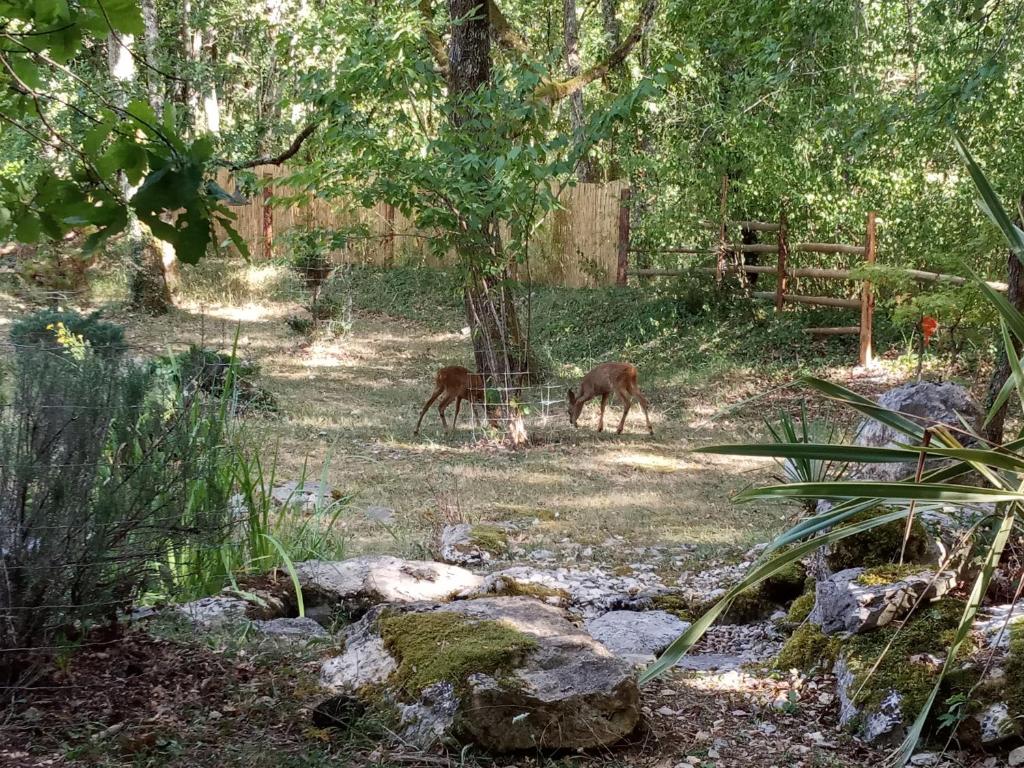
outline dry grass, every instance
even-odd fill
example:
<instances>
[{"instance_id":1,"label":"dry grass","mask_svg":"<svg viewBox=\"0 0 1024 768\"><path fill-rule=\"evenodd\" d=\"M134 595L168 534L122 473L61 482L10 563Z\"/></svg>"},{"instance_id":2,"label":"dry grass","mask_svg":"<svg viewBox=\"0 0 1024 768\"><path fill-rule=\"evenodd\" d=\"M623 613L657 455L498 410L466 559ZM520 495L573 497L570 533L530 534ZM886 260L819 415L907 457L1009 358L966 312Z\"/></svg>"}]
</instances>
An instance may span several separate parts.
<instances>
[{"instance_id":1,"label":"dry grass","mask_svg":"<svg viewBox=\"0 0 1024 768\"><path fill-rule=\"evenodd\" d=\"M686 453L687 448L713 441L735 440L762 434L757 413L708 421L724 405L746 397L746 388L731 385L694 392L648 385L655 436L645 434L641 414L631 412L624 435L595 433L597 405L588 406L577 430L570 428L561 403L554 405L548 417L533 416L530 425L535 446L515 452L497 449L478 439L464 410L454 437L444 436L434 410L427 414L420 438L411 435L418 412L431 388L433 371L446 364L471 364L469 344L459 328L438 332L411 322L376 316L358 316L348 337L310 345L288 331L282 319L295 309L287 304L262 303L239 306L187 306L161 319L122 314L129 343L140 353L158 353L194 342L227 349L232 345L237 323L239 355L260 362L262 383L280 399L282 416L250 420L269 459L276 451L279 479L295 479L305 470L315 476L329 460L328 479L336 488L355 493L354 511L346 522L358 551L411 550L428 538L440 491L448 495L457 487L459 507L468 520L500 520L529 516L545 521L529 530L527 546L542 546L567 537L584 544L597 544L616 535L635 544L698 544L716 548L743 548L775 532L788 517L784 509L765 505L738 507L729 502L735 492L768 476L770 463ZM393 508L399 524L385 529L359 512L372 505ZM622 411L610 405L606 421L615 424Z\"/></svg>"}]
</instances>

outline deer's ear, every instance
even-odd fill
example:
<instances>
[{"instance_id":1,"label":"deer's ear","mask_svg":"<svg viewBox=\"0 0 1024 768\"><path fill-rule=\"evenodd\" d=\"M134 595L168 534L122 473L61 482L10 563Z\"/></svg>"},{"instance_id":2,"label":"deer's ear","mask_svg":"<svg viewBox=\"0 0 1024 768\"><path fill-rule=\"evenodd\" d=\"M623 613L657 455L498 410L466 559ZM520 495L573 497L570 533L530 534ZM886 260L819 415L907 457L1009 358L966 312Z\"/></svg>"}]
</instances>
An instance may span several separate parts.
<instances>
[{"instance_id":1,"label":"deer's ear","mask_svg":"<svg viewBox=\"0 0 1024 768\"><path fill-rule=\"evenodd\" d=\"M568 389L567 392L567 398L569 403L574 403L575 401L575 396L572 390L573 389Z\"/></svg>"}]
</instances>

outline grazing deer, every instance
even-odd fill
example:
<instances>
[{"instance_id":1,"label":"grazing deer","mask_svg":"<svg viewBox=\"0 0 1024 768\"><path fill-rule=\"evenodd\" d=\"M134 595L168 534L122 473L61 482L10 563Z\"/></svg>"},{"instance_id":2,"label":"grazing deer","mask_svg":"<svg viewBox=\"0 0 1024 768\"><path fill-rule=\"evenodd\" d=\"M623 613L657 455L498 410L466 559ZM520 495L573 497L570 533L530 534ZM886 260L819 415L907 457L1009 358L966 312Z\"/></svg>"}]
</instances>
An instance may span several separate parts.
<instances>
[{"instance_id":1,"label":"grazing deer","mask_svg":"<svg viewBox=\"0 0 1024 768\"><path fill-rule=\"evenodd\" d=\"M648 402L638 386L638 373L636 367L627 363L605 363L595 367L584 376L580 384L578 397L570 388L567 394L569 419L572 426L577 427L577 420L585 404L597 396L601 397L598 431L603 431L604 412L609 395L616 394L625 406L616 434L621 434L628 413L634 398L638 401L643 412L649 433L654 434L648 415Z\"/></svg>"},{"instance_id":2,"label":"grazing deer","mask_svg":"<svg viewBox=\"0 0 1024 768\"><path fill-rule=\"evenodd\" d=\"M489 416L486 401L486 386L483 376L460 366L449 366L437 371L435 383L435 389L421 410L413 435L418 435L421 422L426 412L438 397L443 396L438 405L438 412L442 423L446 431L454 431L463 400L469 400L471 415L475 422L477 403L483 404L485 415ZM455 413L450 430L445 417L445 409L454 399L455 403Z\"/></svg>"}]
</instances>

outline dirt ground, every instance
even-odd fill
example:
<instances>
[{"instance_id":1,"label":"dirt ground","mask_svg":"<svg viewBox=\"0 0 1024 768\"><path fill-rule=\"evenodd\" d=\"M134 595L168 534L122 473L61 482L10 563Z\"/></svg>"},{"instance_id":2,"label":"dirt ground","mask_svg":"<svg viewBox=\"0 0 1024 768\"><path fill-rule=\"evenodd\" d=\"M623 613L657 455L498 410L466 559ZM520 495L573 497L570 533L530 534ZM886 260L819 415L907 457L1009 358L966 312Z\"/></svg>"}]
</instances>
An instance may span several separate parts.
<instances>
[{"instance_id":1,"label":"dirt ground","mask_svg":"<svg viewBox=\"0 0 1024 768\"><path fill-rule=\"evenodd\" d=\"M588 404L577 431L567 423L564 386L576 382L554 382L528 390L531 447L516 452L493 446L481 429L474 429L465 407L454 436L445 436L434 408L426 415L419 438L412 435L419 410L432 389L434 371L448 364L472 365L469 342L460 329L439 330L383 316L356 316L351 332L336 340L309 344L288 330L283 321L291 307L269 304L240 307L190 307L163 318L124 317L129 344L140 353L159 353L194 342L229 350L238 327L238 354L260 363L260 382L279 398L281 415L248 420L267 456L276 456L278 479L318 478L326 463L329 483L354 497L347 520L354 551L411 551L427 542L436 517L457 515L469 521L538 518L524 547L548 547L568 537L580 545L607 546L610 558L622 551L621 542L638 545L687 543L705 551L743 551L781 529L793 511L761 503L739 507L729 501L734 492L771 477L771 462L689 453L689 447L762 436L764 408L755 403L745 414L715 417L720 410L753 394L756 382L727 382L700 392L665 388L640 380L652 404L653 436L647 435L639 408L630 412L623 435L595 432L598 406ZM394 523L385 527L361 513L376 506L394 510ZM615 427L622 407L610 404L605 423Z\"/></svg>"},{"instance_id":2,"label":"dirt ground","mask_svg":"<svg viewBox=\"0 0 1024 768\"><path fill-rule=\"evenodd\" d=\"M597 406L589 405L577 431L567 423L563 381L532 392L528 425L533 445L515 452L495 445L463 415L454 437L444 436L434 410L426 416L420 438L411 433L439 366L470 363L470 344L460 328L438 329L377 315L357 315L350 333L329 342L307 343L289 331L283 320L294 308L282 303L231 307L188 305L163 318L121 315L133 355L159 354L195 343L230 350L237 332L238 355L261 365L260 383L277 395L280 414L245 419L267 458L276 456L278 480L316 479L325 465L328 482L353 498L344 520L352 553L379 552L426 555L439 522L492 520L537 519L519 542L526 552L544 547L563 554L569 545L591 547L593 561L609 566L635 561L640 547L688 547L695 560L732 556L771 536L797 515L796 508L764 504L737 506L729 500L737 491L772 477L772 463L687 452L692 447L764 436L762 418L798 402L791 392L772 393L737 414L728 408L763 392L766 382L725 380L696 392L640 381L652 404L653 437L646 434L640 412L631 413L623 435L596 432ZM48 745L39 761L29 742L0 752L0 765L442 765L684 768L691 765L711 767L874 766L882 759L836 730L829 681L796 682L768 674L707 679L680 675L652 685L646 693L647 724L633 743L597 754L520 756L514 759L386 752L372 745L375 739L325 734L305 724L316 694L316 654L282 665L279 654L213 643L197 659L189 648L138 638L97 659L88 651L56 685L82 687L78 697L52 696L35 707L37 716L49 718L44 740L30 723L27 731ZM148 693L132 705L123 730L108 732L118 710L116 691L128 680ZM146 671L148 663L169 668L166 684ZM265 731L276 754L251 749ZM14 306L0 318L0 334L18 310ZM892 383L866 379L861 392ZM621 412L616 403L605 420L614 426ZM192 695L207 696L199 708L187 703ZM60 731L71 722L79 733ZM107 675L86 674L107 667Z\"/></svg>"}]
</instances>

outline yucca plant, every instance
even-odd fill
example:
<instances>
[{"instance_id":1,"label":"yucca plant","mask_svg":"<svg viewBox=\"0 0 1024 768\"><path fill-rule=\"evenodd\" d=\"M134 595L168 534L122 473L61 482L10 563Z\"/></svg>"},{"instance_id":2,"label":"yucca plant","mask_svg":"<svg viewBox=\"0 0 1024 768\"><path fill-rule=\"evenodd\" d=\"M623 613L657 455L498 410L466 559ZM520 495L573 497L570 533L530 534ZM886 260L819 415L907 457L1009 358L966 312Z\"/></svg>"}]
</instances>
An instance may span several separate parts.
<instances>
[{"instance_id":1,"label":"yucca plant","mask_svg":"<svg viewBox=\"0 0 1024 768\"><path fill-rule=\"evenodd\" d=\"M800 418L794 418L791 414L781 411L777 422L773 423L766 419L765 424L772 441L780 445L815 444L834 444L842 438L842 431L837 424L829 420L814 421L809 418L805 401L801 401ZM844 473L847 465L844 461L832 459L819 459L804 457L792 457L778 460L783 475L782 479L787 483L804 482L818 482L840 479Z\"/></svg>"},{"instance_id":2,"label":"yucca plant","mask_svg":"<svg viewBox=\"0 0 1024 768\"><path fill-rule=\"evenodd\" d=\"M747 574L640 675L643 684L668 671L685 655L740 594L782 571L818 549L887 524L912 517L918 503L939 502L954 505L991 504L994 511L979 518L964 534L975 546L981 562L937 680L901 746L891 754L890 765L904 766L915 750L946 675L968 638L977 612L998 567L1013 529L1024 522L1024 430L1013 440L1001 445L993 445L965 426L928 428L838 385L808 376L802 382L818 393L898 431L905 439L893 447L870 447L785 440L767 445L710 446L699 450L714 453L764 457L797 462L893 462L917 464L918 471L899 482L832 480L790 483L749 490L738 495L737 502L759 499L833 500L831 509L802 521L772 541ZM1001 335L1012 373L989 413L989 419L1014 395L1024 404L1024 372L1014 344L1024 342L1024 316L999 294L980 281L978 285L999 312ZM1003 233L1013 253L1024 262L1024 232L1013 223L976 162L958 137L953 140L979 192L979 207ZM931 457L949 460L942 468L922 471L925 459ZM878 513L865 520L863 513L874 510Z\"/></svg>"}]
</instances>

